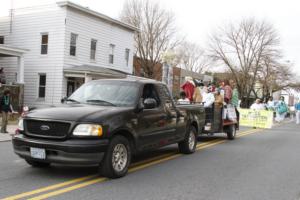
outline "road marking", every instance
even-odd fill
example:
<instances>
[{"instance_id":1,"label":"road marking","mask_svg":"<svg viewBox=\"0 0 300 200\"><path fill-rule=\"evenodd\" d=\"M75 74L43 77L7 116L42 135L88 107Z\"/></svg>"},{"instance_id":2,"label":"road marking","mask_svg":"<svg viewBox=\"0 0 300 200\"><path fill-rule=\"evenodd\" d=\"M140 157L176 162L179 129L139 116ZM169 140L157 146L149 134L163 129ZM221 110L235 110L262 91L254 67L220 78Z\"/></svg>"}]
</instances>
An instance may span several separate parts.
<instances>
[{"instance_id":1,"label":"road marking","mask_svg":"<svg viewBox=\"0 0 300 200\"><path fill-rule=\"evenodd\" d=\"M44 199L55 196L75 190L81 188L94 184L103 182L110 179L102 177L95 178L99 175L95 174L95 175L86 176L61 183L34 190L16 195L5 198L2 200L14 200L22 198L31 196L55 189L60 189L44 194L29 199L38 200ZM166 161L174 159L183 155L177 152L168 153L135 163L131 165L128 171L130 173L152 166ZM201 143L197 145L197 151L203 149L222 143L226 142L226 139L215 139L210 141ZM263 129L253 129L255 130L250 130L242 132L236 136L240 137L244 136L261 131ZM72 184L76 185L70 186Z\"/></svg>"},{"instance_id":2,"label":"road marking","mask_svg":"<svg viewBox=\"0 0 300 200\"><path fill-rule=\"evenodd\" d=\"M22 198L30 196L51 190L56 189L67 186L73 184L77 183L93 178L97 176L98 175L89 175L91 176L87 176L79 178L73 179L69 181L64 182L57 184L52 185L38 189L27 192L12 196L2 199L4 200L13 200Z\"/></svg>"},{"instance_id":3,"label":"road marking","mask_svg":"<svg viewBox=\"0 0 300 200\"><path fill-rule=\"evenodd\" d=\"M100 177L102 178L97 178L81 183L65 188L55 191L45 194L37 196L37 197L30 198L29 200L38 200L45 199L50 197L59 195L60 194L72 191L90 185L103 182L110 179L106 178Z\"/></svg>"}]
</instances>

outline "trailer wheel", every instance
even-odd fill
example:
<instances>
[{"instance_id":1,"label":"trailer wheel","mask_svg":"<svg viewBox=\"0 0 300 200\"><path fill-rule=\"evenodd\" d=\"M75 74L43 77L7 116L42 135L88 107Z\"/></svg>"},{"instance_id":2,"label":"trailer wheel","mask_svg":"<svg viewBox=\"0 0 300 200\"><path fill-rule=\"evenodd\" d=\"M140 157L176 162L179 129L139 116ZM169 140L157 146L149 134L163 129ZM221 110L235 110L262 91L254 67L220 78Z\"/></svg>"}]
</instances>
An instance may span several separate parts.
<instances>
[{"instance_id":1,"label":"trailer wheel","mask_svg":"<svg viewBox=\"0 0 300 200\"><path fill-rule=\"evenodd\" d=\"M236 136L236 126L234 125L230 125L228 128L227 133L226 131L227 135L227 138L230 140L234 140Z\"/></svg>"},{"instance_id":2,"label":"trailer wheel","mask_svg":"<svg viewBox=\"0 0 300 200\"><path fill-rule=\"evenodd\" d=\"M185 139L182 141L178 143L179 151L181 153L186 154L190 154L195 152L196 151L197 141L197 132L195 127L193 126L191 126L188 130L188 134L187 134Z\"/></svg>"},{"instance_id":3,"label":"trailer wheel","mask_svg":"<svg viewBox=\"0 0 300 200\"><path fill-rule=\"evenodd\" d=\"M113 137L111 141L107 151L101 164L100 165L100 174L106 177L111 178L119 178L124 176L127 174L129 165L130 165L131 159L131 150L129 142L126 138L120 135L116 135L118 136Z\"/></svg>"}]
</instances>

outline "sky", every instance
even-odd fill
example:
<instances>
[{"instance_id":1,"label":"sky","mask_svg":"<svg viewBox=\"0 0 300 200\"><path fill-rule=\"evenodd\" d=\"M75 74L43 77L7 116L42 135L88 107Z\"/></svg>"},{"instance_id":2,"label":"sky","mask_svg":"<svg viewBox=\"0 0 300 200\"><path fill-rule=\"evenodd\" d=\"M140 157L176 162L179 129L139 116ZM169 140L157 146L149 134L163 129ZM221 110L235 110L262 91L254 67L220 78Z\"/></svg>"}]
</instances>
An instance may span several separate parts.
<instances>
[{"instance_id":1,"label":"sky","mask_svg":"<svg viewBox=\"0 0 300 200\"><path fill-rule=\"evenodd\" d=\"M198 44L203 47L207 46L208 36L217 28L232 22L234 23L244 18L252 17L272 23L279 33L281 40L281 45L284 55L284 61L294 64L293 70L300 76L300 0L211 0L159 0L163 7L174 13L176 19L176 23L180 35L184 35L187 40ZM71 1L114 18L118 18L123 6L124 0L71 0ZM0 16L8 15L8 11L12 4L14 8L31 6L55 2L55 0L1 0Z\"/></svg>"}]
</instances>

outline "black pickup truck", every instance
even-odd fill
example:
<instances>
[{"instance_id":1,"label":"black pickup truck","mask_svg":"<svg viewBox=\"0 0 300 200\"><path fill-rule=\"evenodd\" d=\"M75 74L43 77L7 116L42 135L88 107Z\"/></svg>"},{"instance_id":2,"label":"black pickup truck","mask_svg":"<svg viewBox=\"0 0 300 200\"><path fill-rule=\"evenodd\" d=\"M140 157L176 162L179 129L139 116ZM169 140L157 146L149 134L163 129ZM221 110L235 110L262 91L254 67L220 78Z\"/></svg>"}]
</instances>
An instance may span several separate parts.
<instances>
[{"instance_id":1,"label":"black pickup truck","mask_svg":"<svg viewBox=\"0 0 300 200\"><path fill-rule=\"evenodd\" d=\"M195 152L198 134L203 130L205 119L205 111L202 105L176 106L165 84L153 80L138 78L128 78L126 79L111 79L91 81L83 85L68 98L64 99L63 104L57 107L32 110L20 121L18 133L12 140L15 153L26 160L28 164L37 167L46 167L52 163L94 165L99 165L99 171L104 176L112 178L122 177L127 173L132 157L141 152L172 144L177 143L181 153L189 154Z\"/></svg>"}]
</instances>

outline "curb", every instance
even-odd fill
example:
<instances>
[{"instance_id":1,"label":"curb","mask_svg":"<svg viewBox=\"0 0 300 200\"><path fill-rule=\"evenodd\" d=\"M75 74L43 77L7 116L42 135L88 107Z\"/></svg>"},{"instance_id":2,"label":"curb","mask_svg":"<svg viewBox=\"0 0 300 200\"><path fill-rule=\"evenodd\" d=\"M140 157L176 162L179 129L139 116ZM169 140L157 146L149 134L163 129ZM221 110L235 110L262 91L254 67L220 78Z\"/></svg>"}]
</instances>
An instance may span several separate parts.
<instances>
[{"instance_id":1,"label":"curb","mask_svg":"<svg viewBox=\"0 0 300 200\"><path fill-rule=\"evenodd\" d=\"M0 139L0 143L3 142L7 142L12 140L13 134L8 134L7 136L11 137L10 138L4 139ZM1 136L0 135L0 137L1 137Z\"/></svg>"}]
</instances>

